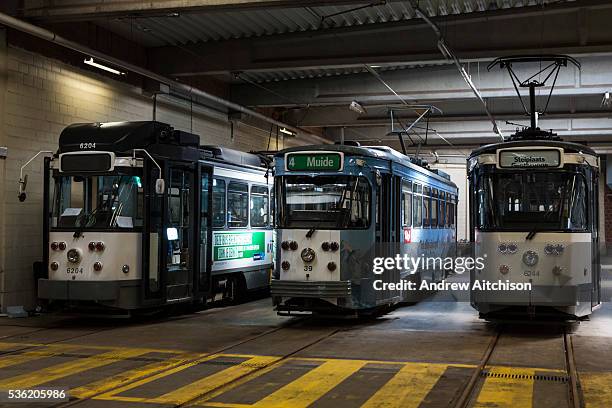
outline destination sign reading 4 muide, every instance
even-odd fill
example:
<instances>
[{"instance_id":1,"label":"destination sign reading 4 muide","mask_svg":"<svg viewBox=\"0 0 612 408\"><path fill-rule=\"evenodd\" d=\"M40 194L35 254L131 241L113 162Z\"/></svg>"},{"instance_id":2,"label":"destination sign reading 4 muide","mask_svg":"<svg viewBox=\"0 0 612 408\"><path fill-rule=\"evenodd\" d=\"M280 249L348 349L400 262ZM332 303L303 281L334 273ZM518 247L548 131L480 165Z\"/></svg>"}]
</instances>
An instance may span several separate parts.
<instances>
[{"instance_id":1,"label":"destination sign reading 4 muide","mask_svg":"<svg viewBox=\"0 0 612 408\"><path fill-rule=\"evenodd\" d=\"M285 155L286 167L286 171L341 171L343 167L343 152L300 152L298 153L288 153Z\"/></svg>"}]
</instances>

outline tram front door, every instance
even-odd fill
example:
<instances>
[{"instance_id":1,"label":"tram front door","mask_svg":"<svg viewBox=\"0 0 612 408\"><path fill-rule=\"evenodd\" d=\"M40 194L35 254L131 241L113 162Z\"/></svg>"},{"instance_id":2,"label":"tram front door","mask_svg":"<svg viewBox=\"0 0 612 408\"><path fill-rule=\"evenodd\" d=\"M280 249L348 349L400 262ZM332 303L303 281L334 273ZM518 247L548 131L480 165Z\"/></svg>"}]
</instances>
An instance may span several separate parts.
<instances>
[{"instance_id":1,"label":"tram front door","mask_svg":"<svg viewBox=\"0 0 612 408\"><path fill-rule=\"evenodd\" d=\"M195 183L196 177L196 166L184 163L166 162L164 168L165 191L163 195L155 194L155 182L160 172L148 162L145 166L145 174L149 175L147 182L149 187L145 203L145 221L143 237L143 266L144 300L151 305L191 301L199 290L195 271L199 268L199 244L198 224L200 220L200 212L195 209L199 183Z\"/></svg>"}]
</instances>

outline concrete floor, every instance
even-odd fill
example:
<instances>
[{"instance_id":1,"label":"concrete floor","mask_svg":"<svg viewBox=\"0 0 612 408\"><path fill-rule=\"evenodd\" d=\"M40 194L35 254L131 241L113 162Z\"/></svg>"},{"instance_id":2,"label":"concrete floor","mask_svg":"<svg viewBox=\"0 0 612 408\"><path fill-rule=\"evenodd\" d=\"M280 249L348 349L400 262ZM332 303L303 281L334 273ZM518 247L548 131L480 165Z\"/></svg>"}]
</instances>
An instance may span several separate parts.
<instances>
[{"instance_id":1,"label":"concrete floor","mask_svg":"<svg viewBox=\"0 0 612 408\"><path fill-rule=\"evenodd\" d=\"M51 315L22 319L0 319L0 390L46 388L69 390L71 401L60 404L82 407L162 407L178 405L227 408L270 407L453 407L497 331L497 327L478 319L475 311L465 302L426 302L400 308L380 318L360 321L278 317L272 310L270 299L260 299L242 305L212 309L194 314L142 321L108 320ZM562 329L554 325L538 324L505 327L487 365L488 375L480 377L468 405L475 407L569 407ZM570 326L583 400L587 407L612 407L612 304L605 304L589 320ZM0 402L7 406L52 406L58 402L11 404Z\"/></svg>"}]
</instances>

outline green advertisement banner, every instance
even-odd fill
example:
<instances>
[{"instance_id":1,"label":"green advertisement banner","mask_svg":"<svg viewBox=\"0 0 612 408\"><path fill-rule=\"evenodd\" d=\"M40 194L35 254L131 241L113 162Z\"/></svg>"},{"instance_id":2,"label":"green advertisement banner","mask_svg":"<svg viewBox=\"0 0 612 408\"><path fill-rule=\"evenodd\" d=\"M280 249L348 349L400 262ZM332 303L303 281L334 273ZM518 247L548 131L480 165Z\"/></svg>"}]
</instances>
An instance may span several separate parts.
<instances>
[{"instance_id":1,"label":"green advertisement banner","mask_svg":"<svg viewBox=\"0 0 612 408\"><path fill-rule=\"evenodd\" d=\"M266 250L265 241L265 232L215 232L213 235L213 261L220 261L241 259L260 260L264 259Z\"/></svg>"}]
</instances>

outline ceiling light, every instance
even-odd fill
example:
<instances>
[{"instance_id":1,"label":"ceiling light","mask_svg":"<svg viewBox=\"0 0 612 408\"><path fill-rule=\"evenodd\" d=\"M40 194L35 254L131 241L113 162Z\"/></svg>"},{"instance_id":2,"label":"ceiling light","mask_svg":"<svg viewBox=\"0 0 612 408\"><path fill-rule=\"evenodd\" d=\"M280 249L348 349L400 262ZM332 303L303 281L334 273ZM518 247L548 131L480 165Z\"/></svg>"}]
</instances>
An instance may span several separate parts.
<instances>
[{"instance_id":1,"label":"ceiling light","mask_svg":"<svg viewBox=\"0 0 612 408\"><path fill-rule=\"evenodd\" d=\"M89 65L108 72L118 75L125 75L125 72L123 72L105 65L99 63L94 61L93 57L90 57L88 60L87 57L84 61L85 64Z\"/></svg>"},{"instance_id":2,"label":"ceiling light","mask_svg":"<svg viewBox=\"0 0 612 408\"><path fill-rule=\"evenodd\" d=\"M352 101L349 106L349 110L353 111L359 114L365 114L366 112L365 108L359 103L356 101Z\"/></svg>"},{"instance_id":3,"label":"ceiling light","mask_svg":"<svg viewBox=\"0 0 612 408\"><path fill-rule=\"evenodd\" d=\"M283 127L284 128L280 128L279 131L284 134L291 137L295 137L297 134L297 133L292 131L288 129Z\"/></svg>"}]
</instances>

